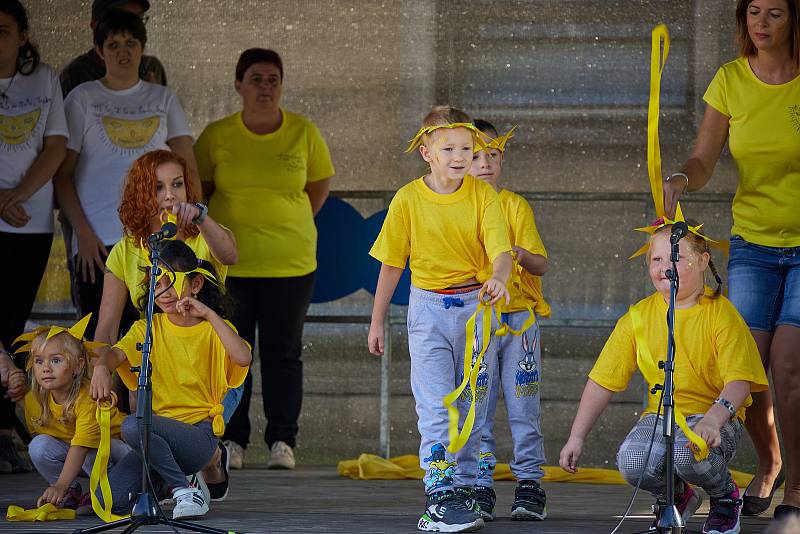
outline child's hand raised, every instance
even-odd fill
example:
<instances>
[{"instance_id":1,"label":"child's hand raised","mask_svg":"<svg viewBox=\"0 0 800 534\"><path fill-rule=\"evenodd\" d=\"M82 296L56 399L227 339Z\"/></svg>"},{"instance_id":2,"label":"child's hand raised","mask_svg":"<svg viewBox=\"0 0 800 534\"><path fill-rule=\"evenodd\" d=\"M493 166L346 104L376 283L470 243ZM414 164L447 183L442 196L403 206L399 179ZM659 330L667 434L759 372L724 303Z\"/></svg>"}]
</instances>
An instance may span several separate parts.
<instances>
[{"instance_id":1,"label":"child's hand raised","mask_svg":"<svg viewBox=\"0 0 800 534\"><path fill-rule=\"evenodd\" d=\"M481 290L482 297L484 300L488 295L489 304L495 304L503 298L506 304L510 304L510 296L505 284L501 281L493 277L487 280L484 284Z\"/></svg>"},{"instance_id":2,"label":"child's hand raised","mask_svg":"<svg viewBox=\"0 0 800 534\"><path fill-rule=\"evenodd\" d=\"M184 316L187 316L199 318L208 318L208 314L212 312L210 308L195 298L193 297L184 297L176 302L175 306L176 312Z\"/></svg>"}]
</instances>

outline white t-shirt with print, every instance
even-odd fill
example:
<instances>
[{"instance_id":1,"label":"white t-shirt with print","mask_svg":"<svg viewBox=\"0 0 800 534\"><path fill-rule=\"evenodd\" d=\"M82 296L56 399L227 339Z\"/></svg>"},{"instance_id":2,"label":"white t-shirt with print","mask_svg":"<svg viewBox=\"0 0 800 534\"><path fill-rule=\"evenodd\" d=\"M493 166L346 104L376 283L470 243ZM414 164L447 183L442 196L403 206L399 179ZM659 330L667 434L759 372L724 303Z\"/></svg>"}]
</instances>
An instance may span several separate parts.
<instances>
[{"instance_id":1,"label":"white t-shirt with print","mask_svg":"<svg viewBox=\"0 0 800 534\"><path fill-rule=\"evenodd\" d=\"M44 138L50 136L69 137L58 76L48 64L41 64L29 75L15 74L13 78L0 78L0 89L6 90L6 98L0 97L0 188L5 189L16 187L42 151ZM24 227L15 228L0 219L0 232L19 233L53 233L53 187L51 179L22 205L31 218Z\"/></svg>"},{"instance_id":2,"label":"white t-shirt with print","mask_svg":"<svg viewBox=\"0 0 800 534\"><path fill-rule=\"evenodd\" d=\"M122 238L122 228L118 212L124 180L133 161L145 152L157 149L168 149L167 141L176 137L191 135L186 116L176 95L166 87L141 81L126 90L110 90L97 80L81 84L67 95L65 107L70 136L67 148L79 153L74 179L75 187L83 210L91 227L105 245L113 245ZM72 254L77 253L77 239L73 237Z\"/></svg>"}]
</instances>

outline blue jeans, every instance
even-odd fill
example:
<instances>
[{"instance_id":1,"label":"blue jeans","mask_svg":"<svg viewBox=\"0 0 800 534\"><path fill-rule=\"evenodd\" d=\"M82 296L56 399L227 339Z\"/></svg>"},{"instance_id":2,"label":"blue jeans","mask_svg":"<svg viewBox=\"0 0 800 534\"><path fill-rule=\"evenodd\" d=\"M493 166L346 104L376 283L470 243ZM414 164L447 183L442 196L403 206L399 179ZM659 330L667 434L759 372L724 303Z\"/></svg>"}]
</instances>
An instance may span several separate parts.
<instances>
[{"instance_id":1,"label":"blue jeans","mask_svg":"<svg viewBox=\"0 0 800 534\"><path fill-rule=\"evenodd\" d=\"M221 403L224 409L223 416L226 425L228 424L242 398L244 389L244 384L228 391L224 397Z\"/></svg>"},{"instance_id":2,"label":"blue jeans","mask_svg":"<svg viewBox=\"0 0 800 534\"><path fill-rule=\"evenodd\" d=\"M773 332L778 325L789 325L800 328L800 247L784 248L762 246L750 243L735 235L730 238L730 253L728 265L729 288L729 297L750 328L754 330Z\"/></svg>"}]
</instances>

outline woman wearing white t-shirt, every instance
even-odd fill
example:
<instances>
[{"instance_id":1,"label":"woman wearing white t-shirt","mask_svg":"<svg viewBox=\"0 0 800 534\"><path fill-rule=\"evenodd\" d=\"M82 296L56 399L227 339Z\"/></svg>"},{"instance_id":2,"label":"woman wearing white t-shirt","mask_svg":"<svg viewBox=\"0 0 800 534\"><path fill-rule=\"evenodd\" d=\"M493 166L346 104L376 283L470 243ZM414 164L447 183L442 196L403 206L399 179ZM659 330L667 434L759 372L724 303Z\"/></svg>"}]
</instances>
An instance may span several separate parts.
<instances>
[{"instance_id":1,"label":"woman wearing white t-shirt","mask_svg":"<svg viewBox=\"0 0 800 534\"><path fill-rule=\"evenodd\" d=\"M73 230L72 244L67 253L74 261L74 272L81 314L95 312L85 334L93 338L101 298L105 258L113 245L123 237L122 227L117 210L119 205L124 178L132 162L140 155L154 149L171 149L187 160L192 179L196 180L196 166L192 148L192 137L184 112L176 95L166 87L140 81L139 68L146 39L146 31L142 21L136 14L114 9L94 29L94 44L106 67L104 78L79 85L66 98L65 109L70 135L66 157L54 180L56 197ZM123 332L137 315L130 306L119 331Z\"/></svg>"},{"instance_id":2,"label":"woman wearing white t-shirt","mask_svg":"<svg viewBox=\"0 0 800 534\"><path fill-rule=\"evenodd\" d=\"M38 52L29 40L27 15L19 0L4 0L0 5L0 248L6 256L0 264L3 304L0 308L0 342L8 348L15 338L22 333L47 264L53 236L53 193L51 178L64 157L68 134L58 78L50 65L41 64ZM0 387L0 473L29 470L31 466L17 456L11 441L11 430L14 425L14 406L5 396L5 388Z\"/></svg>"}]
</instances>

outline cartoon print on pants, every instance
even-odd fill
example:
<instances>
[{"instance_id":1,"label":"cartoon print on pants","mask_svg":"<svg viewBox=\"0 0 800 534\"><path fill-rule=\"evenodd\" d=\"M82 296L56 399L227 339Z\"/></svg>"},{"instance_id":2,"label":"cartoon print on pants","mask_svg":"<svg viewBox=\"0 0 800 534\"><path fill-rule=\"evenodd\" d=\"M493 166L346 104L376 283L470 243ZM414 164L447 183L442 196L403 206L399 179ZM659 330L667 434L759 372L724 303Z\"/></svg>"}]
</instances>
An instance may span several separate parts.
<instances>
[{"instance_id":1,"label":"cartoon print on pants","mask_svg":"<svg viewBox=\"0 0 800 534\"><path fill-rule=\"evenodd\" d=\"M456 462L446 460L445 447L440 443L436 443L431 449L431 455L423 459L429 466L425 482L426 491L430 491L434 487L451 484L455 474Z\"/></svg>"},{"instance_id":2,"label":"cartoon print on pants","mask_svg":"<svg viewBox=\"0 0 800 534\"><path fill-rule=\"evenodd\" d=\"M535 396L539 390L539 370L534 355L538 340L538 333L537 331L529 345L526 332L521 336L522 350L524 356L518 363L519 368L516 372L516 385L515 392L517 398L522 397Z\"/></svg>"},{"instance_id":3,"label":"cartoon print on pants","mask_svg":"<svg viewBox=\"0 0 800 534\"><path fill-rule=\"evenodd\" d=\"M482 401L483 399L487 398L488 394L489 379L486 361L486 353L484 353L484 358L482 358L479 367L476 383L476 402ZM481 349L481 344L477 327L474 334L472 356L472 368L476 365ZM471 402L471 390L468 384L459 397L459 401L464 402ZM486 347L488 353L488 348L491 343L491 337ZM464 371L461 372L461 381L464 377Z\"/></svg>"},{"instance_id":4,"label":"cartoon print on pants","mask_svg":"<svg viewBox=\"0 0 800 534\"><path fill-rule=\"evenodd\" d=\"M494 455L490 450L486 452L480 452L479 463L478 462L479 474L479 478L491 477L493 473L495 468L496 462Z\"/></svg>"}]
</instances>

